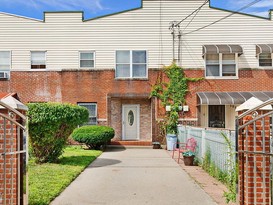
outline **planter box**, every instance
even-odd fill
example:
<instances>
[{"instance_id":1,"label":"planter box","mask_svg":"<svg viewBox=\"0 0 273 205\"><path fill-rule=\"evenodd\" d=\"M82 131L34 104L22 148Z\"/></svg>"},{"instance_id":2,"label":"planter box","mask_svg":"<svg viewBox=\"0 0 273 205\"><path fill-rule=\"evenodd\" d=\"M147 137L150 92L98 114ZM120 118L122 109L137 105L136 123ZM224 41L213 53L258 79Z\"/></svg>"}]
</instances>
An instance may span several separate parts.
<instances>
[{"instance_id":1,"label":"planter box","mask_svg":"<svg viewBox=\"0 0 273 205\"><path fill-rule=\"evenodd\" d=\"M194 160L194 156L183 156L184 160L184 164L187 166L193 166Z\"/></svg>"}]
</instances>

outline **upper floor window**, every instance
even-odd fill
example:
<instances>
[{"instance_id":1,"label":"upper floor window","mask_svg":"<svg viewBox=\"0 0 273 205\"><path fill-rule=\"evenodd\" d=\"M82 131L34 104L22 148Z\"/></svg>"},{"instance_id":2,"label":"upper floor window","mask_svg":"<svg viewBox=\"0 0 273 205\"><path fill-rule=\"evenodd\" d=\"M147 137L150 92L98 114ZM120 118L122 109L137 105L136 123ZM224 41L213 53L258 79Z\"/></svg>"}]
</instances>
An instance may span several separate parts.
<instances>
[{"instance_id":1,"label":"upper floor window","mask_svg":"<svg viewBox=\"0 0 273 205\"><path fill-rule=\"evenodd\" d=\"M87 124L90 125L96 125L97 123L97 103L78 103L79 106L82 106L87 108L89 112L89 120Z\"/></svg>"},{"instance_id":2,"label":"upper floor window","mask_svg":"<svg viewBox=\"0 0 273 205\"><path fill-rule=\"evenodd\" d=\"M146 51L142 50L119 50L121 51L116 51L116 77L119 78L146 78L147 76L147 55Z\"/></svg>"},{"instance_id":3,"label":"upper floor window","mask_svg":"<svg viewBox=\"0 0 273 205\"><path fill-rule=\"evenodd\" d=\"M239 56L243 54L243 49L240 45L226 44L219 44L217 45L213 44L211 45L203 45L203 55L205 59L205 65L206 67L205 72L205 76L209 78L234 78L238 77L238 56Z\"/></svg>"},{"instance_id":4,"label":"upper floor window","mask_svg":"<svg viewBox=\"0 0 273 205\"><path fill-rule=\"evenodd\" d=\"M259 66L264 67L272 67L272 54L270 53L260 53L259 56Z\"/></svg>"},{"instance_id":5,"label":"upper floor window","mask_svg":"<svg viewBox=\"0 0 273 205\"><path fill-rule=\"evenodd\" d=\"M234 53L228 54L224 54L220 53L218 54L206 54L206 77L235 77L238 75L237 72L237 58L238 54Z\"/></svg>"},{"instance_id":6,"label":"upper floor window","mask_svg":"<svg viewBox=\"0 0 273 205\"><path fill-rule=\"evenodd\" d=\"M0 71L9 71L11 67L11 52L9 51L0 51Z\"/></svg>"},{"instance_id":7,"label":"upper floor window","mask_svg":"<svg viewBox=\"0 0 273 205\"><path fill-rule=\"evenodd\" d=\"M93 52L87 51L83 51L85 52L80 52L80 68L94 68L95 62L95 53Z\"/></svg>"},{"instance_id":8,"label":"upper floor window","mask_svg":"<svg viewBox=\"0 0 273 205\"><path fill-rule=\"evenodd\" d=\"M46 67L46 52L44 51L31 51L31 69L45 69Z\"/></svg>"},{"instance_id":9,"label":"upper floor window","mask_svg":"<svg viewBox=\"0 0 273 205\"><path fill-rule=\"evenodd\" d=\"M259 66L262 67L272 67L273 63L272 64L273 58L273 44L257 44L256 47L256 55L258 58L259 62Z\"/></svg>"}]
</instances>

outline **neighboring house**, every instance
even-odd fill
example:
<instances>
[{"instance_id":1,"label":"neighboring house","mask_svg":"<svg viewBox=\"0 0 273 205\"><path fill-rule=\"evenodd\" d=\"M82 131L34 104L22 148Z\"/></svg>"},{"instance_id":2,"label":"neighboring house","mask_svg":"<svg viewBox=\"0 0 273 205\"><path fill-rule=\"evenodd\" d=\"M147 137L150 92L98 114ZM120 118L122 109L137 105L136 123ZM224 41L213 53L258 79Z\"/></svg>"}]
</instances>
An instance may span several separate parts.
<instances>
[{"instance_id":1,"label":"neighboring house","mask_svg":"<svg viewBox=\"0 0 273 205\"><path fill-rule=\"evenodd\" d=\"M112 126L116 131L115 140L135 140L151 142L157 136L156 120L162 118L159 114L159 103L154 99L149 99L149 93L164 65L170 65L173 59L173 37L169 28L170 22L184 19L203 3L203 0L143 0L141 8L103 17L83 21L83 12L45 12L43 21L8 14L0 12L0 78L0 92L17 92L20 96L23 103L52 101L72 103L87 107L90 111L90 124L100 124ZM179 44L175 38L175 58L180 59L177 63L184 67L187 77L205 77L203 81L188 85L191 93L186 97L189 110L181 115L181 121L186 124L204 126L234 128L235 107L248 99L253 95L262 100L273 97L273 67L272 63L273 43L273 20L241 14L235 14L216 23L212 23L231 14L231 12L213 8L206 4L197 14L188 18L180 24L182 35L180 43L180 55L177 56Z\"/></svg>"}]
</instances>

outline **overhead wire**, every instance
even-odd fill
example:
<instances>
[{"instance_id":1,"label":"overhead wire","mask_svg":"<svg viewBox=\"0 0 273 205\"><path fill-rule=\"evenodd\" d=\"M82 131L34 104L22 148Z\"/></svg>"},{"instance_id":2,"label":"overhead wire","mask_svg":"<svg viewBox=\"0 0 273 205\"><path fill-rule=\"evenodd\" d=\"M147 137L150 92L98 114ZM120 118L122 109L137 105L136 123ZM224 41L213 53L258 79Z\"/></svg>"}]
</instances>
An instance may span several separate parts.
<instances>
[{"instance_id":1,"label":"overhead wire","mask_svg":"<svg viewBox=\"0 0 273 205\"><path fill-rule=\"evenodd\" d=\"M198 11L199 13L199 10L209 2L209 0L205 0L205 2L200 6L196 9L190 14L176 24L175 27L179 26L180 24L192 15Z\"/></svg>"},{"instance_id":2,"label":"overhead wire","mask_svg":"<svg viewBox=\"0 0 273 205\"><path fill-rule=\"evenodd\" d=\"M244 6L238 10L234 11L230 14L224 17L213 22L209 24L194 30L183 34L184 35L192 34L193 33L204 29L217 23L221 21L226 19L235 14L237 14L241 11L248 8L253 5L263 0L256 0L250 3L245 6Z\"/></svg>"},{"instance_id":3,"label":"overhead wire","mask_svg":"<svg viewBox=\"0 0 273 205\"><path fill-rule=\"evenodd\" d=\"M195 14L185 27L183 30L184 32L187 28L192 22L197 15L200 11L202 8L199 9L199 10L195 12Z\"/></svg>"}]
</instances>

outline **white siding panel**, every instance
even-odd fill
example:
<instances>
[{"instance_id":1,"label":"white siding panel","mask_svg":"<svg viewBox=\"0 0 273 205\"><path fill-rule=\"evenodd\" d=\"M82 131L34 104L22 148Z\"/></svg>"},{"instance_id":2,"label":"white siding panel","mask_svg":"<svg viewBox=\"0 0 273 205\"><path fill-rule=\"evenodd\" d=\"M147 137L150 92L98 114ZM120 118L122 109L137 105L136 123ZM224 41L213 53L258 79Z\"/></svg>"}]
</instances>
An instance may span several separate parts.
<instances>
[{"instance_id":1,"label":"white siding panel","mask_svg":"<svg viewBox=\"0 0 273 205\"><path fill-rule=\"evenodd\" d=\"M0 46L2 50L12 50L12 69L30 69L30 50L43 50L47 51L47 69L78 69L78 51L83 50L89 50L96 51L96 69L115 69L115 50L126 49L136 49L147 50L149 58L148 63L149 68L160 68L162 64L169 65L172 60L172 37L169 27L170 22L174 20L178 21L184 18L203 3L203 0L190 0L176 1L162 0L160 10L160 1L148 1L143 1L143 8L109 16L86 21L82 21L82 12L45 13L45 21L36 21L32 19L22 18L0 13ZM207 25L230 14L230 12L213 9L206 5L197 15L190 25L184 29L191 18L189 18L180 25L183 32L182 43L182 66L186 68L204 68L204 60L202 57L202 45L207 44L238 44L242 46L244 50L244 54L239 58L239 68L257 68L257 60L255 52L255 44L273 43L273 21L240 14L236 14L218 23L199 31L192 33L188 33L194 30Z\"/></svg>"}]
</instances>

